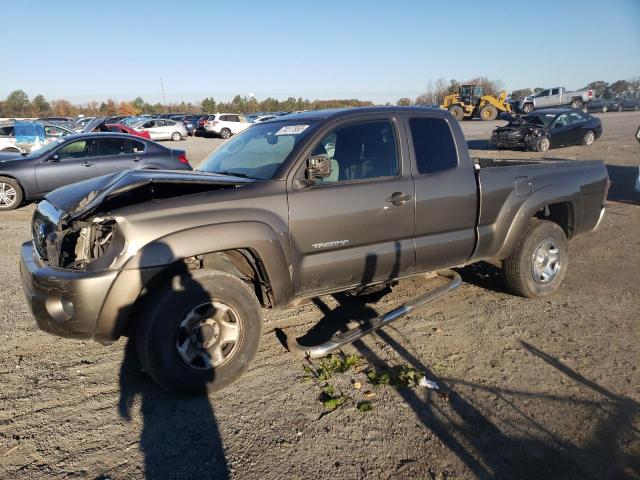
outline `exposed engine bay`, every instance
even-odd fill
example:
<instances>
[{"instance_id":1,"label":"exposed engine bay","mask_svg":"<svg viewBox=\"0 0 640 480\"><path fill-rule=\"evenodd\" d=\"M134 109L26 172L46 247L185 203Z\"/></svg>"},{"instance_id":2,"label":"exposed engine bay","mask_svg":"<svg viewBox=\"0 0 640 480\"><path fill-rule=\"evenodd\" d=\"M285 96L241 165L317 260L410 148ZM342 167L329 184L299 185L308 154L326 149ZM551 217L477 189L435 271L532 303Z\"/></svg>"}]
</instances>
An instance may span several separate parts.
<instances>
[{"instance_id":1,"label":"exposed engine bay","mask_svg":"<svg viewBox=\"0 0 640 480\"><path fill-rule=\"evenodd\" d=\"M522 148L528 150L536 150L538 142L547 134L547 127L537 115L528 116L512 117L507 125L495 129L492 134L490 143L498 148Z\"/></svg>"}]
</instances>

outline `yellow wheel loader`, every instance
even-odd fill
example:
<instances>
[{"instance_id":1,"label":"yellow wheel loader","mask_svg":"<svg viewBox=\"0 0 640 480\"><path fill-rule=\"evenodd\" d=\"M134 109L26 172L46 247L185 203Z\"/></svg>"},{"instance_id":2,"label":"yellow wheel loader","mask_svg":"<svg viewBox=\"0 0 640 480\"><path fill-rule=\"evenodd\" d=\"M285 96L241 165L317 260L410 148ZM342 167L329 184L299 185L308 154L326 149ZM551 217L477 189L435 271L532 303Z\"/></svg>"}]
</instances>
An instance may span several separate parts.
<instances>
[{"instance_id":1,"label":"yellow wheel loader","mask_svg":"<svg viewBox=\"0 0 640 480\"><path fill-rule=\"evenodd\" d=\"M506 102L506 91L500 92L499 96L489 95L484 95L482 85L478 84L460 85L458 92L445 96L441 108L446 109L459 121L468 118L472 118L479 117L483 120L495 120L500 112L506 112L511 113L511 108L510 104Z\"/></svg>"}]
</instances>

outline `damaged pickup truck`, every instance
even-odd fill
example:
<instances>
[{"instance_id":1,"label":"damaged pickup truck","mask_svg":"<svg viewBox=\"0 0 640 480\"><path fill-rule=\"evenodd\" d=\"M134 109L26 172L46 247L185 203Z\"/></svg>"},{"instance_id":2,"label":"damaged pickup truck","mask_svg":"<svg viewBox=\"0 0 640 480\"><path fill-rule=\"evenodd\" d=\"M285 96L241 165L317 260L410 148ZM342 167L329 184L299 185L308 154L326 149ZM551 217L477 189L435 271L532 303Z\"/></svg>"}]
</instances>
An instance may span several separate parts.
<instances>
[{"instance_id":1,"label":"damaged pickup truck","mask_svg":"<svg viewBox=\"0 0 640 480\"><path fill-rule=\"evenodd\" d=\"M307 112L256 124L221 145L193 172L163 171L127 171L81 182L52 192L39 204L32 222L33 240L22 244L21 274L28 301L39 328L57 335L109 344L124 335L134 337L142 364L151 377L169 390L198 394L221 389L241 375L257 352L262 333L262 308L285 308L303 299L343 291L359 296L411 276L435 271L448 278L447 283L375 319L336 335L321 345L303 346L289 338L290 349L314 357L322 356L454 290L461 282L459 274L447 269L483 260L501 260L507 288L524 297L540 297L554 292L563 281L569 264L568 240L597 228L602 219L609 182L603 162L471 160L460 126L448 112L425 108L374 107Z\"/></svg>"}]
</instances>

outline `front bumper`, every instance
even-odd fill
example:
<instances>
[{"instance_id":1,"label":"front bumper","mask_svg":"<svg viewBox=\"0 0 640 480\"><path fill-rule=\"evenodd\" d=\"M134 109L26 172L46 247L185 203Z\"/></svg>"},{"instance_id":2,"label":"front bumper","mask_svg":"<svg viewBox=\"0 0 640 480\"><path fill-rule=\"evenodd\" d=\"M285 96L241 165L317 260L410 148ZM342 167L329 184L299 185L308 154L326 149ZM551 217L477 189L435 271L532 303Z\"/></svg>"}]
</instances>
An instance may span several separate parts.
<instances>
[{"instance_id":1,"label":"front bumper","mask_svg":"<svg viewBox=\"0 0 640 480\"><path fill-rule=\"evenodd\" d=\"M114 271L89 272L64 269L49 266L40 261L31 241L22 244L20 270L24 291L31 311L39 328L49 333L63 337L79 339L90 339L94 338L101 311L110 289L116 278L118 272Z\"/></svg>"}]
</instances>

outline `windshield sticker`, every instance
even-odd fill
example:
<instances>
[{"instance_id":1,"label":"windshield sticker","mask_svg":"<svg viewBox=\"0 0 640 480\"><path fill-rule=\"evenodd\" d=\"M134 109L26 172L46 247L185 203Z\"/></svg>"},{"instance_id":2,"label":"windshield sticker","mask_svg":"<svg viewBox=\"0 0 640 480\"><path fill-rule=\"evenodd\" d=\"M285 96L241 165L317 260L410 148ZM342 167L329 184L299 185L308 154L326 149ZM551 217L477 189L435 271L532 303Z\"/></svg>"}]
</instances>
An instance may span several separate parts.
<instances>
[{"instance_id":1,"label":"windshield sticker","mask_svg":"<svg viewBox=\"0 0 640 480\"><path fill-rule=\"evenodd\" d=\"M301 133L306 129L307 129L309 125L292 125L288 126L283 127L274 134L276 135L296 135Z\"/></svg>"}]
</instances>

